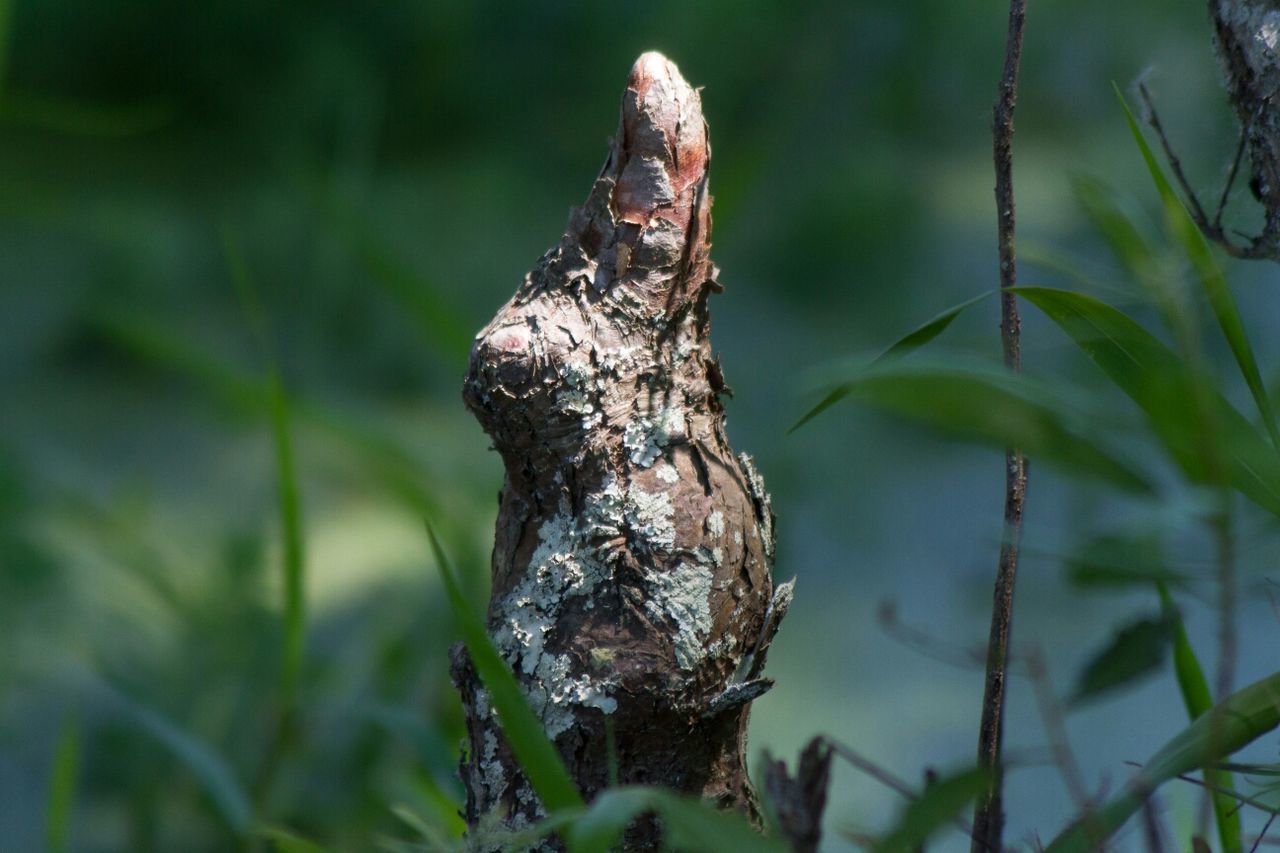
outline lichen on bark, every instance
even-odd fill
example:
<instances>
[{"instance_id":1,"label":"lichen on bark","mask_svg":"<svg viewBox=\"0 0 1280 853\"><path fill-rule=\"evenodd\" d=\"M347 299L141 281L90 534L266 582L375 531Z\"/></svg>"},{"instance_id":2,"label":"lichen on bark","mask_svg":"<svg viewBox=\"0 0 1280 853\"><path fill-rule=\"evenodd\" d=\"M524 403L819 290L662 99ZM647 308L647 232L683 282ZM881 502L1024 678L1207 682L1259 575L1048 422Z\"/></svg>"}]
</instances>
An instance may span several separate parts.
<instances>
[{"instance_id":1,"label":"lichen on bark","mask_svg":"<svg viewBox=\"0 0 1280 853\"><path fill-rule=\"evenodd\" d=\"M724 432L723 378L709 340L708 296L721 289L710 256L709 142L699 95L664 56L647 52L635 62L623 94L620 126L585 204L572 212L564 238L540 259L513 296L475 338L464 388L465 402L491 437L506 466L493 552L489 630L586 798L608 784L607 726L613 730L620 783L664 785L755 814L744 754L749 703L770 685L760 676L766 651L790 600L791 587L772 585L773 519L769 498L749 456L733 454ZM542 809L505 742L484 691L461 648L455 650L453 676L463 696L470 743L461 768L467 792L466 818L473 827L486 815L517 829L541 817ZM629 834L627 846L644 847L656 840L653 826Z\"/></svg>"}]
</instances>

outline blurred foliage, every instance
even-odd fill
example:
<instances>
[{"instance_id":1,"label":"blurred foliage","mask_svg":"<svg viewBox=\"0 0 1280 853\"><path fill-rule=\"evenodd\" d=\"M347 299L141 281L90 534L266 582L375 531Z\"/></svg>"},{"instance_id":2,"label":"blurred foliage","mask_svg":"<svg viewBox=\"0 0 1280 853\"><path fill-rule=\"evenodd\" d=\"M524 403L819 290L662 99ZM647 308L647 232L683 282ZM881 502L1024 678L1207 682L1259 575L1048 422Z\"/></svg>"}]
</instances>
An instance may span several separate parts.
<instances>
[{"instance_id":1,"label":"blurred foliage","mask_svg":"<svg viewBox=\"0 0 1280 853\"><path fill-rule=\"evenodd\" d=\"M649 47L666 51L705 92L715 142L716 250L730 294L712 305L731 383L734 442L747 435L776 493L788 562L816 589L840 590L845 566L875 563L838 538L875 528L882 485L902 476L891 448L912 447L912 464L935 477L922 433L887 427L865 443L828 431L781 438L805 407L778 404L794 391L794 365L876 347L994 283L987 124L1005 25L999 5L971 2L648 3L332 2L2 0L0 14L0 601L0 828L5 849L146 850L306 849L304 837L337 849L369 849L378 838L456 837L461 711L447 679L450 614L420 523L429 514L457 558L465 597L482 602L499 466L457 399L469 339L561 229L569 206L584 196L616 121L618 89L633 57ZM1052 280L1123 281L1107 302L1136 306L1140 321L1169 314L1141 281L1186 264L1155 248L1150 274L1109 263L1087 217L1129 208L1099 191L1083 215L1073 205L1066 176L1080 170L1125 180L1136 162L1108 85L1162 59L1171 70L1167 125L1185 132L1192 178L1211 178L1235 140L1216 82L1200 5L1086 0L1036 6L1029 27L1019 124L1018 188L1025 233L1070 262L1041 267ZM277 451L287 444L295 466L300 540L290 559L306 576L305 656L297 663L296 712L283 704L286 602ZM943 332L979 355L996 352L990 325L967 325L978 306L929 323L912 347ZM1135 467L1177 479L1138 438L1134 418L1111 412L1089 425L1135 451ZM238 295L221 235L233 232L271 337L263 344ZM814 631L848 626L849 601L820 595ZM1058 405L1037 399L1036 422L1074 436ZM1099 379L1066 357L1047 381ZM1222 395L1263 400L1263 383L1252 375ZM1114 474L1110 456L1079 442L1070 446ZM1241 349L1206 347L1205 361L1226 365ZM919 538L907 514L889 536ZM814 462L810 442L831 441L830 455ZM853 504L829 480L854 483ZM859 476L831 476L848 459ZM1160 564L1141 576L1173 578Z\"/></svg>"}]
</instances>

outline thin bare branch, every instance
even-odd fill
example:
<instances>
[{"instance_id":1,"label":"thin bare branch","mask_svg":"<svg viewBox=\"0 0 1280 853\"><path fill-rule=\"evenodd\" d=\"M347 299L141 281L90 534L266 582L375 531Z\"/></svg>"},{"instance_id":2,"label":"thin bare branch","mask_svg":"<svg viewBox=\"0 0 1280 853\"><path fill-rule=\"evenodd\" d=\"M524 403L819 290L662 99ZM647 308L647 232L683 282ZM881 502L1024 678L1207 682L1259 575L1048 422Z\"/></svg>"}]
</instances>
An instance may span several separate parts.
<instances>
[{"instance_id":1,"label":"thin bare branch","mask_svg":"<svg viewBox=\"0 0 1280 853\"><path fill-rule=\"evenodd\" d=\"M1019 546L1027 480L1026 459L1016 447L1008 449L1005 461L1006 485L1003 537L995 582L978 750L978 764L992 770L992 784L976 801L972 853L1001 849L1004 819L1002 797L1003 778L1001 760L1008 657ZM1016 227L1012 164L1012 141L1027 0L1010 0L1004 64L993 119L993 149L996 178L995 194L997 208L999 275L1001 290L1001 336L1005 366L1016 372L1020 370L1020 320L1016 296L1011 290L1017 284L1015 239Z\"/></svg>"}]
</instances>

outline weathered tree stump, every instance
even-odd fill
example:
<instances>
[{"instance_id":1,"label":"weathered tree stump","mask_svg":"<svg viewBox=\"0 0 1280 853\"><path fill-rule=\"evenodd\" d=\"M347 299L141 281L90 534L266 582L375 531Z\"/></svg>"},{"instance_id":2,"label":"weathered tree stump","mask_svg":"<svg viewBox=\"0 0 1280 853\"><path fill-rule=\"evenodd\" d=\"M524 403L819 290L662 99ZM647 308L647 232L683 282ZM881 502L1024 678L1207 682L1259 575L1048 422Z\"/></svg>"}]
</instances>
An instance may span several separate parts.
<instances>
[{"instance_id":1,"label":"weathered tree stump","mask_svg":"<svg viewBox=\"0 0 1280 853\"><path fill-rule=\"evenodd\" d=\"M493 553L488 628L587 799L604 788L608 778L607 728L612 728L620 783L668 786L755 815L755 799L746 771L745 743L750 702L771 686L761 675L765 652L790 599L790 583L775 590L770 575L775 539L769 497L748 455L734 456L724 432L723 377L709 340L708 296L721 289L710 256L709 138L698 94L663 55L649 52L638 59L627 81L619 130L585 204L572 212L565 237L537 263L510 300L475 338L463 398L491 438L506 467ZM544 813L498 728L482 686L461 649L455 651L453 676L464 698L470 745L460 770L467 790L466 819L472 826L489 814L510 828L525 827ZM655 828L630 834L628 847L650 846Z\"/></svg>"}]
</instances>

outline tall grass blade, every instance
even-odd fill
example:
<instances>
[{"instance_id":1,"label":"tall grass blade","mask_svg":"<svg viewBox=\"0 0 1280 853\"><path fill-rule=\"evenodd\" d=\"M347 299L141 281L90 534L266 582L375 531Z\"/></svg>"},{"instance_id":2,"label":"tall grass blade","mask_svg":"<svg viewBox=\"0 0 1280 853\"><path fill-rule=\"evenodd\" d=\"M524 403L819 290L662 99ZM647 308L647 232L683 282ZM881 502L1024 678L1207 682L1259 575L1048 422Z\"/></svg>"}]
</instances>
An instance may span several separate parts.
<instances>
[{"instance_id":1,"label":"tall grass blade","mask_svg":"<svg viewBox=\"0 0 1280 853\"><path fill-rule=\"evenodd\" d=\"M283 637L283 657L281 677L281 695L286 717L295 705L305 658L306 609L305 594L305 558L298 484L290 425L289 401L284 389L274 351L267 316L238 241L229 230L224 229L222 235L224 253L248 322L268 363L268 405L275 451L279 514L282 534Z\"/></svg>"},{"instance_id":2,"label":"tall grass blade","mask_svg":"<svg viewBox=\"0 0 1280 853\"><path fill-rule=\"evenodd\" d=\"M305 656L306 611L305 592L305 562L299 494L290 429L287 399L278 375L273 371L271 384L272 396L271 416L277 468L279 510L283 535L284 624L284 651L282 681L282 694L287 708L294 704L301 679Z\"/></svg>"},{"instance_id":3,"label":"tall grass blade","mask_svg":"<svg viewBox=\"0 0 1280 853\"><path fill-rule=\"evenodd\" d=\"M546 735L541 723L529 706L516 678L489 638L481 617L464 597L445 553L431 525L427 521L426 530L458 628L478 674L489 692L503 732L535 791L548 811L583 807L583 801L558 752Z\"/></svg>"},{"instance_id":4,"label":"tall grass blade","mask_svg":"<svg viewBox=\"0 0 1280 853\"><path fill-rule=\"evenodd\" d=\"M1280 449L1280 432L1277 428L1274 411L1236 304L1222 271L1213 256L1211 247L1171 185L1146 141L1136 119L1119 89L1113 83L1113 88L1123 110L1131 132L1160 195L1165 215L1166 227L1170 235L1181 247L1191 262L1198 281L1251 393L1273 445Z\"/></svg>"},{"instance_id":5,"label":"tall grass blade","mask_svg":"<svg viewBox=\"0 0 1280 853\"><path fill-rule=\"evenodd\" d=\"M1175 672L1180 691L1190 720L1195 721L1210 711L1212 707L1211 693L1205 675L1187 635L1181 616L1165 584L1158 582L1156 586L1160 598L1162 610L1173 627L1173 645ZM1235 853L1242 849L1242 828L1238 809L1230 796L1221 791L1233 789L1233 780L1230 772L1216 765L1203 767L1205 783L1213 792L1212 797L1219 837L1224 853Z\"/></svg>"},{"instance_id":6,"label":"tall grass blade","mask_svg":"<svg viewBox=\"0 0 1280 853\"><path fill-rule=\"evenodd\" d=\"M998 291L990 290L946 310L900 338L875 357L867 367L874 366L896 357L900 357L920 348L940 335L962 313L968 308ZM786 431L789 436L808 422L836 403L848 396L849 390L843 385L835 389Z\"/></svg>"},{"instance_id":7,"label":"tall grass blade","mask_svg":"<svg viewBox=\"0 0 1280 853\"><path fill-rule=\"evenodd\" d=\"M1280 725L1280 671L1231 695L1216 709L1211 709L1166 743L1129 782L1122 793L1071 825L1052 841L1046 853L1088 853L1100 846L1132 817L1161 784L1178 776L1215 763L1237 751Z\"/></svg>"},{"instance_id":8,"label":"tall grass blade","mask_svg":"<svg viewBox=\"0 0 1280 853\"><path fill-rule=\"evenodd\" d=\"M81 724L75 716L69 715L61 725L55 749L46 806L45 823L45 847L48 853L66 853L69 848L72 811L79 773L81 754Z\"/></svg>"}]
</instances>

